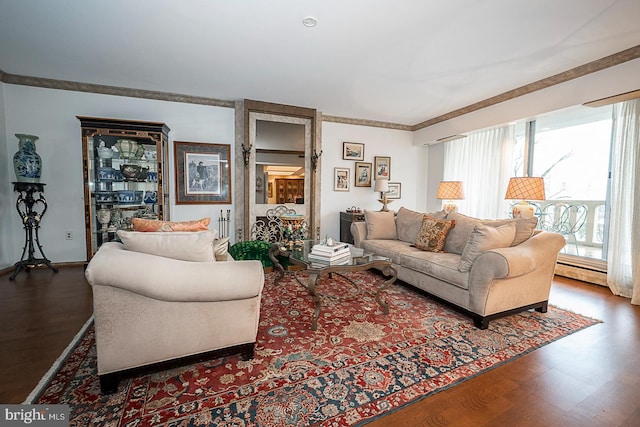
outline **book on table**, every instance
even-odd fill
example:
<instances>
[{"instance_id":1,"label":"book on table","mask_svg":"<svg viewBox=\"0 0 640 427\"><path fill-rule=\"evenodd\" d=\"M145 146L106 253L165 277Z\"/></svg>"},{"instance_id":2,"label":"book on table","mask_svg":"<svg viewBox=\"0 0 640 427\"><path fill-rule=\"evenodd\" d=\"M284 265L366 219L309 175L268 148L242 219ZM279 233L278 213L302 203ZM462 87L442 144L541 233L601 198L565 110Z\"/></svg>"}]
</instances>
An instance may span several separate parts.
<instances>
[{"instance_id":1,"label":"book on table","mask_svg":"<svg viewBox=\"0 0 640 427\"><path fill-rule=\"evenodd\" d=\"M349 252L340 256L331 258L315 256L313 254L309 254L308 258L311 263L311 267L325 267L331 265L338 265L349 264L351 257Z\"/></svg>"},{"instance_id":2,"label":"book on table","mask_svg":"<svg viewBox=\"0 0 640 427\"><path fill-rule=\"evenodd\" d=\"M325 252L317 251L314 249L309 253L309 257L318 259L323 260L332 260L337 258L341 258L346 256L350 256L350 251L349 246L345 248L340 250L336 252Z\"/></svg>"},{"instance_id":3,"label":"book on table","mask_svg":"<svg viewBox=\"0 0 640 427\"><path fill-rule=\"evenodd\" d=\"M324 254L324 253L329 254L344 253L349 250L349 244L340 242L336 242L331 244L317 244L313 245L312 250L313 253Z\"/></svg>"}]
</instances>

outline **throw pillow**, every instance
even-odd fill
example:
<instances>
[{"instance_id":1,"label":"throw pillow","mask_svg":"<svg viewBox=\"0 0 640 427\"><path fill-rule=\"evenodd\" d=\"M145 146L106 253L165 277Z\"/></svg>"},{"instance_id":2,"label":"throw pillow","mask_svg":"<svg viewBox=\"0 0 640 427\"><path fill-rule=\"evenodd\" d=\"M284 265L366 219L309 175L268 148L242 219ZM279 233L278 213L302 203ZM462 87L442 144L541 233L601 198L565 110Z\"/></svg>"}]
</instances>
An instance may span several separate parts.
<instances>
[{"instance_id":1,"label":"throw pillow","mask_svg":"<svg viewBox=\"0 0 640 427\"><path fill-rule=\"evenodd\" d=\"M225 237L214 240L213 244L213 248L214 254L216 261L227 261L228 250L229 242L229 237Z\"/></svg>"},{"instance_id":2,"label":"throw pillow","mask_svg":"<svg viewBox=\"0 0 640 427\"><path fill-rule=\"evenodd\" d=\"M531 218L508 219L498 220L486 220L482 221L483 224L497 227L512 222L516 224L515 236L513 241L510 246L516 246L524 242L532 236L538 223L538 217L533 217Z\"/></svg>"},{"instance_id":3,"label":"throw pillow","mask_svg":"<svg viewBox=\"0 0 640 427\"><path fill-rule=\"evenodd\" d=\"M475 226L481 223L481 220L460 214L456 212L450 212L445 219L451 220L455 220L456 224L455 228L449 233L445 244L444 251L456 254L461 255L468 241Z\"/></svg>"},{"instance_id":4,"label":"throw pillow","mask_svg":"<svg viewBox=\"0 0 640 427\"><path fill-rule=\"evenodd\" d=\"M470 270L473 263L480 254L491 249L509 247L515 236L516 232L516 224L512 222L496 227L492 227L488 225L481 224L477 224L471 234L471 236L463 251L459 266L459 271L466 272Z\"/></svg>"},{"instance_id":5,"label":"throw pillow","mask_svg":"<svg viewBox=\"0 0 640 427\"><path fill-rule=\"evenodd\" d=\"M397 212L396 221L397 236L398 240L410 243L414 243L416 240L421 227L423 218L425 214L401 207ZM446 213L443 209L442 211L426 214L435 219L443 219L446 217Z\"/></svg>"},{"instance_id":6,"label":"throw pillow","mask_svg":"<svg viewBox=\"0 0 640 427\"><path fill-rule=\"evenodd\" d=\"M213 241L217 234L213 231L185 232L141 232L120 230L116 233L121 240L126 250L138 252L186 261L205 262L215 261L213 246Z\"/></svg>"},{"instance_id":7,"label":"throw pillow","mask_svg":"<svg viewBox=\"0 0 640 427\"><path fill-rule=\"evenodd\" d=\"M448 234L451 229L455 227L456 222L452 220L435 219L427 215L424 215L421 227L415 243L416 248L426 251L435 252L442 252Z\"/></svg>"},{"instance_id":8,"label":"throw pillow","mask_svg":"<svg viewBox=\"0 0 640 427\"><path fill-rule=\"evenodd\" d=\"M210 218L206 217L198 220L176 222L157 220L153 220L141 218L132 218L132 223L134 231L147 232L168 232L187 231L191 232L196 231L207 231L210 223Z\"/></svg>"},{"instance_id":9,"label":"throw pillow","mask_svg":"<svg viewBox=\"0 0 640 427\"><path fill-rule=\"evenodd\" d=\"M393 211L384 212L380 211L370 211L365 209L364 212L367 229L367 239L370 240L379 239L392 240L396 240L397 236L395 218Z\"/></svg>"}]
</instances>

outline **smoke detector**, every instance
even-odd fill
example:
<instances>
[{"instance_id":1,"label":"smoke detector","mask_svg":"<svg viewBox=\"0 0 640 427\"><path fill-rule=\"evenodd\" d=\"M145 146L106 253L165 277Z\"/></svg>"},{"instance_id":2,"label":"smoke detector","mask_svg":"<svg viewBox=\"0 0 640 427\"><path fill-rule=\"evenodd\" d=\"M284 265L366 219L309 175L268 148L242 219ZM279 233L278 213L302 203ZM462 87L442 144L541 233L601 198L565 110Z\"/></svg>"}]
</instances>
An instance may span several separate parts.
<instances>
[{"instance_id":1,"label":"smoke detector","mask_svg":"<svg viewBox=\"0 0 640 427\"><path fill-rule=\"evenodd\" d=\"M305 17L302 21L303 25L310 28L315 27L317 24L317 19L311 16L307 16L309 17Z\"/></svg>"}]
</instances>

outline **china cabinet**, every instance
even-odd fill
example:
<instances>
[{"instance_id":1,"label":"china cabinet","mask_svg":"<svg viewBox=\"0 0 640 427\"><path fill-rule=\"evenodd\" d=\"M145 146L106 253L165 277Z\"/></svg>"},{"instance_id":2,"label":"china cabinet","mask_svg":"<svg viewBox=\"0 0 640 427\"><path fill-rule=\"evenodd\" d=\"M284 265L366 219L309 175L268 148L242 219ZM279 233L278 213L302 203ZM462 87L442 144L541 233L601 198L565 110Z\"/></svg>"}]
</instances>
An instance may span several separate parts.
<instances>
[{"instance_id":1,"label":"china cabinet","mask_svg":"<svg viewBox=\"0 0 640 427\"><path fill-rule=\"evenodd\" d=\"M116 119L85 117L78 117L81 123L82 137L86 246L87 260L91 259L93 255L103 243L117 239L116 231L120 229L131 229L131 219L135 217L165 220L169 218L169 182L166 167L168 156L168 126L163 123L120 120Z\"/></svg>"},{"instance_id":2,"label":"china cabinet","mask_svg":"<svg viewBox=\"0 0 640 427\"><path fill-rule=\"evenodd\" d=\"M304 193L304 179L294 179L275 179L276 193L276 204L297 203L298 200L302 200Z\"/></svg>"}]
</instances>

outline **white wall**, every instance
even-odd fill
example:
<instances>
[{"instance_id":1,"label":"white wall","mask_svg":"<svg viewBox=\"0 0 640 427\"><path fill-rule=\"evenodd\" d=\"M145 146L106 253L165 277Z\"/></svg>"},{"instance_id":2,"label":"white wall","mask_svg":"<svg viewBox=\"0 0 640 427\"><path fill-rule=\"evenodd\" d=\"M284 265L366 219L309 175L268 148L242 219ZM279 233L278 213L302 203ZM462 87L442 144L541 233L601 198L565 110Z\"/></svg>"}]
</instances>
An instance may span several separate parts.
<instances>
[{"instance_id":1,"label":"white wall","mask_svg":"<svg viewBox=\"0 0 640 427\"><path fill-rule=\"evenodd\" d=\"M212 218L212 228L216 228L220 209L229 209L232 205L175 205L175 193L173 155L173 141L207 142L234 145L234 109L190 104L57 90L5 84L4 88L5 123L1 138L6 140L0 151L0 159L4 175L9 170L9 180L3 180L0 196L9 194L13 204L16 200L9 182L15 180L11 158L17 149L17 140L13 135L17 133L29 133L40 137L36 144L43 163L41 182L46 184L45 195L49 208L42 222L40 239L47 257L54 262L81 261L86 259L85 248L81 136L80 125L76 115L163 122L171 128L169 150L170 154L169 171L171 186L171 220L196 219L207 215ZM23 238L21 225L17 212L13 210L9 221L5 221L4 203L2 203L1 231L7 228L13 242L7 256L0 257L0 269L17 262L21 254ZM67 230L73 232L73 240L65 240L64 235ZM9 155L2 155L5 149Z\"/></svg>"},{"instance_id":2,"label":"white wall","mask_svg":"<svg viewBox=\"0 0 640 427\"><path fill-rule=\"evenodd\" d=\"M622 64L535 92L439 123L415 132L414 141L415 145L423 145L433 143L438 139L498 125L521 119L533 118L537 115L550 112L619 94L640 89L640 58Z\"/></svg>"},{"instance_id":3,"label":"white wall","mask_svg":"<svg viewBox=\"0 0 640 427\"><path fill-rule=\"evenodd\" d=\"M425 212L434 212L440 210L442 206L442 201L436 198L439 184L443 180L444 172L444 152L445 144L443 143L430 145L428 148L428 158L427 169L428 173L426 182L427 192L427 202Z\"/></svg>"},{"instance_id":4,"label":"white wall","mask_svg":"<svg viewBox=\"0 0 640 427\"><path fill-rule=\"evenodd\" d=\"M426 197L425 183L426 179L426 162L427 152L426 148L414 146L412 132L335 123L322 122L322 164L321 179L322 187L321 204L322 208L321 219L321 236L329 235L335 239L339 239L339 212L354 206L371 210L380 210L382 205L377 201L379 194L374 192L372 187L354 187L355 161L342 159L343 141L365 143L364 160L373 164L375 156L391 156L390 182L401 182L401 199L393 201L389 206L390 210L396 210L401 206L416 210L424 210ZM334 167L345 167L351 169L350 192L334 191Z\"/></svg>"},{"instance_id":5,"label":"white wall","mask_svg":"<svg viewBox=\"0 0 640 427\"><path fill-rule=\"evenodd\" d=\"M12 229L11 224L7 219L11 217L13 208L12 189L10 182L15 180L12 163L12 158L10 163L7 144L7 138L5 114L5 105L4 96L5 84L0 83L0 183L5 183L0 186L0 267L11 265L16 261L13 257L13 253L14 241L13 237L14 233ZM11 168L6 167L11 163ZM17 218L17 211L15 215Z\"/></svg>"}]
</instances>

